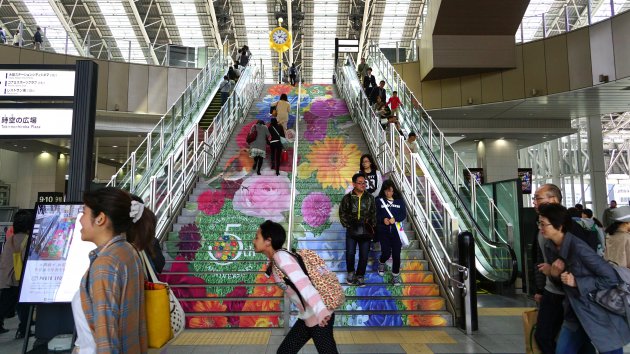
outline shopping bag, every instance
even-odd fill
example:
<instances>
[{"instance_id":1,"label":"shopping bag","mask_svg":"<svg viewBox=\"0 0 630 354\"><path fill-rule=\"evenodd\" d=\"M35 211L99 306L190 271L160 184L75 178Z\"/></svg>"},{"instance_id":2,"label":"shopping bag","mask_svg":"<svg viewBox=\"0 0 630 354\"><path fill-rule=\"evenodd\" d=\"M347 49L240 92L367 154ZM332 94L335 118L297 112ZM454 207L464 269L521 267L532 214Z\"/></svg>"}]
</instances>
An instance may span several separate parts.
<instances>
[{"instance_id":1,"label":"shopping bag","mask_svg":"<svg viewBox=\"0 0 630 354\"><path fill-rule=\"evenodd\" d=\"M523 316L524 337L525 341L526 353L529 354L540 354L542 353L539 348L535 339L534 336L536 330L536 326L538 314L538 310L525 311L522 316Z\"/></svg>"},{"instance_id":2,"label":"shopping bag","mask_svg":"<svg viewBox=\"0 0 630 354\"><path fill-rule=\"evenodd\" d=\"M167 304L164 308L168 310L169 317L167 317L170 323L169 329L170 327L171 333L168 339L177 337L185 328L185 314L180 303L166 282L160 282L154 272L148 257L143 250L140 254L143 261L146 279L147 278L150 284L158 284L166 287L167 299ZM152 321L149 315L149 304L145 300L145 304L147 316L147 332L149 336L149 346L153 348L158 348L164 345L165 342L159 347L152 346L151 334L149 331L149 325ZM158 328L162 327L164 322L159 322L154 325L156 329L156 336L158 336L153 343L160 343L162 339L162 335ZM161 318L156 318L156 321L161 320ZM145 289L145 297L148 295ZM159 323L160 327L156 327Z\"/></svg>"},{"instance_id":3,"label":"shopping bag","mask_svg":"<svg viewBox=\"0 0 630 354\"><path fill-rule=\"evenodd\" d=\"M257 130L254 124L251 129L246 138L246 142L249 144L253 143L256 140L257 136Z\"/></svg>"},{"instance_id":4,"label":"shopping bag","mask_svg":"<svg viewBox=\"0 0 630 354\"><path fill-rule=\"evenodd\" d=\"M166 284L154 283L146 281L145 284L145 307L148 344L150 348L160 348L166 344L172 337L172 331L170 319L170 312L168 287Z\"/></svg>"},{"instance_id":5,"label":"shopping bag","mask_svg":"<svg viewBox=\"0 0 630 354\"><path fill-rule=\"evenodd\" d=\"M289 159L288 152L287 150L283 150L281 154L281 160L282 164L283 162L287 162Z\"/></svg>"},{"instance_id":6,"label":"shopping bag","mask_svg":"<svg viewBox=\"0 0 630 354\"><path fill-rule=\"evenodd\" d=\"M410 243L407 235L406 234L405 230L404 230L402 222L397 222L395 223L398 233L401 243L402 247L408 247Z\"/></svg>"}]
</instances>

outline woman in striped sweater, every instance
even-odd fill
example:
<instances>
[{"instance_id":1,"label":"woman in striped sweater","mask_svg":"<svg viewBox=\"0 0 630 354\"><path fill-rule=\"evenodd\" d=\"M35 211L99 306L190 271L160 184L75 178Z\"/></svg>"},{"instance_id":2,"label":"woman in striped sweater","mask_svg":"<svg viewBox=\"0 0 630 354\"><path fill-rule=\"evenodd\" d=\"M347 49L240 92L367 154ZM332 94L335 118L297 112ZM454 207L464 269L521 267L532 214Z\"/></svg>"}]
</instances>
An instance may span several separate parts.
<instances>
[{"instance_id":1,"label":"woman in striped sweater","mask_svg":"<svg viewBox=\"0 0 630 354\"><path fill-rule=\"evenodd\" d=\"M296 259L289 253L281 249L286 239L286 232L280 224L268 220L260 225L253 242L254 248L257 253L263 253L269 258L270 262L267 274L273 274L275 281L288 294L291 301L299 310L298 319L289 332L278 349L277 354L286 354L297 353L312 338L317 349L318 353L333 354L338 353L333 335L334 313L326 307L320 295L309 279L304 273ZM287 287L283 280L282 275L286 276L295 286L305 303L304 307L299 295L291 287ZM275 267L278 271L270 272Z\"/></svg>"}]
</instances>

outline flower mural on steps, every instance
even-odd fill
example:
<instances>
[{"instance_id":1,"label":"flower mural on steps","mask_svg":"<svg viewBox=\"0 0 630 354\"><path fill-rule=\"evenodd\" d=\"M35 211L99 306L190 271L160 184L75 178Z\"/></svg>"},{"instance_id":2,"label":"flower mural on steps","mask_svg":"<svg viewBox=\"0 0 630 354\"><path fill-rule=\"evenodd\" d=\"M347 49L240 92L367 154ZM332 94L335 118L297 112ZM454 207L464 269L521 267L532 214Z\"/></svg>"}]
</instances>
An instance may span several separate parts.
<instances>
[{"instance_id":1,"label":"flower mural on steps","mask_svg":"<svg viewBox=\"0 0 630 354\"><path fill-rule=\"evenodd\" d=\"M197 202L198 208L207 215L214 215L219 213L225 201L225 191L221 190L208 190L199 195Z\"/></svg>"},{"instance_id":2,"label":"flower mural on steps","mask_svg":"<svg viewBox=\"0 0 630 354\"><path fill-rule=\"evenodd\" d=\"M198 277L187 275L191 273L188 264L183 256L177 256L168 273L164 273L158 276L160 280L169 284L175 296L182 302L182 306L185 312L191 312L194 306L194 302L184 300L191 298L205 298L207 294L204 280ZM182 287L177 287L177 285L186 285ZM195 286L189 287L189 285L201 285L199 286Z\"/></svg>"},{"instance_id":3,"label":"flower mural on steps","mask_svg":"<svg viewBox=\"0 0 630 354\"><path fill-rule=\"evenodd\" d=\"M275 176L275 171L264 171L263 175L252 175L246 178L243 182L240 189L234 194L233 205L234 209L246 215L269 219L276 222L284 221L285 217L283 213L289 210L290 206L290 181L286 175Z\"/></svg>"},{"instance_id":4,"label":"flower mural on steps","mask_svg":"<svg viewBox=\"0 0 630 354\"><path fill-rule=\"evenodd\" d=\"M319 117L309 111L304 113L304 120L306 123L306 128L304 134L305 139L311 142L318 140L324 139L326 136L326 131L328 123L328 118Z\"/></svg>"},{"instance_id":5,"label":"flower mural on steps","mask_svg":"<svg viewBox=\"0 0 630 354\"><path fill-rule=\"evenodd\" d=\"M179 241L176 246L179 250L177 254L179 256L186 260L190 261L194 260L196 251L201 247L201 235L198 228L195 224L188 224L182 226L178 234L180 243Z\"/></svg>"},{"instance_id":6,"label":"flower mural on steps","mask_svg":"<svg viewBox=\"0 0 630 354\"><path fill-rule=\"evenodd\" d=\"M315 142L310 148L310 152L305 155L306 159L310 162L305 162L299 165L298 170L298 178L303 179L308 179L314 172L318 181L324 189L329 187L334 189L345 188L351 183L352 176L357 170L357 161L359 161L361 154L356 144L346 144L343 137L328 137L323 140Z\"/></svg>"},{"instance_id":7,"label":"flower mural on steps","mask_svg":"<svg viewBox=\"0 0 630 354\"><path fill-rule=\"evenodd\" d=\"M304 200L302 204L302 214L306 223L312 227L317 227L323 225L329 218L332 207L332 204L329 197L325 194L320 192L315 192L309 194Z\"/></svg>"},{"instance_id":8,"label":"flower mural on steps","mask_svg":"<svg viewBox=\"0 0 630 354\"><path fill-rule=\"evenodd\" d=\"M329 117L334 117L338 116L347 115L349 112L348 108L344 100L332 98L328 99L318 99L314 100L309 111L316 116L324 118Z\"/></svg>"}]
</instances>

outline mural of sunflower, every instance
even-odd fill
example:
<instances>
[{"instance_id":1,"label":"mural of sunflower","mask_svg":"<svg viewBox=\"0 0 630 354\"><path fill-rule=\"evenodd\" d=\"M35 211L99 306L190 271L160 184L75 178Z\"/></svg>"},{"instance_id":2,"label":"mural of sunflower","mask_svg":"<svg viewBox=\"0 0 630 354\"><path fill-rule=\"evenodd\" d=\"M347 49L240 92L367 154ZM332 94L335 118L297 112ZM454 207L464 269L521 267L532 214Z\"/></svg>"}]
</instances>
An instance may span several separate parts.
<instances>
[{"instance_id":1,"label":"mural of sunflower","mask_svg":"<svg viewBox=\"0 0 630 354\"><path fill-rule=\"evenodd\" d=\"M302 179L308 179L315 171L317 181L325 188L329 187L335 189L345 188L351 183L352 175L356 172L361 153L356 144L345 144L345 138L341 137L328 137L323 140L317 141L311 146L310 151L305 157L308 162L302 163L298 168L298 177Z\"/></svg>"}]
</instances>

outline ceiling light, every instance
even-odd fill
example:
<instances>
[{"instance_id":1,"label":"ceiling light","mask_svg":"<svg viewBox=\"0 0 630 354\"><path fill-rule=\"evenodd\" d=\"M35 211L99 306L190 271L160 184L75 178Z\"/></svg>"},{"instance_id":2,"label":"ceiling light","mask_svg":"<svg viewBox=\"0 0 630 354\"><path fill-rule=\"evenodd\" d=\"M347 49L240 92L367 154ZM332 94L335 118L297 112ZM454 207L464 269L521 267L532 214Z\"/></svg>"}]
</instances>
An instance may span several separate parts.
<instances>
[{"instance_id":1,"label":"ceiling light","mask_svg":"<svg viewBox=\"0 0 630 354\"><path fill-rule=\"evenodd\" d=\"M13 144L14 147L18 147L18 145L17 144Z\"/></svg>"},{"instance_id":2,"label":"ceiling light","mask_svg":"<svg viewBox=\"0 0 630 354\"><path fill-rule=\"evenodd\" d=\"M118 148L118 146L117 145L113 145L112 148Z\"/></svg>"}]
</instances>

